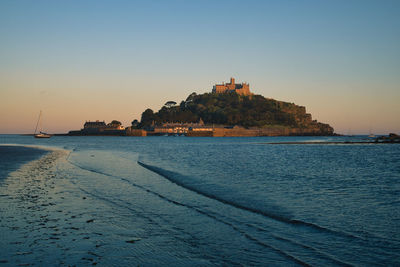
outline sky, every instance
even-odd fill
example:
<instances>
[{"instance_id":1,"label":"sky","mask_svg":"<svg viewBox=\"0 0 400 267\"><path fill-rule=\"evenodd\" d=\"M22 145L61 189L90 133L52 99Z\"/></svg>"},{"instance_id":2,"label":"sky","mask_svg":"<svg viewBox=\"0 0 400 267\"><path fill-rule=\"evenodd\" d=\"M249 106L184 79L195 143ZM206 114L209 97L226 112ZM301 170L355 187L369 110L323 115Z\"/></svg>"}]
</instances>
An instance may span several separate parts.
<instances>
[{"instance_id":1,"label":"sky","mask_svg":"<svg viewBox=\"0 0 400 267\"><path fill-rule=\"evenodd\" d=\"M168 100L179 102L193 92L200 93L210 92L215 83L228 82L231 76L238 82L248 82L253 93L303 106L319 121L330 124L338 134L377 134L400 133L400 1L355 1L351 0L319 1L294 0L264 1L206 1L79 1L1 0L0 5L0 133L30 133L34 131L39 111L43 110L43 128L48 133L60 133L81 129L85 121L92 120L110 121L116 119L128 127L133 119L140 119L141 114L147 107L157 111Z\"/></svg>"}]
</instances>

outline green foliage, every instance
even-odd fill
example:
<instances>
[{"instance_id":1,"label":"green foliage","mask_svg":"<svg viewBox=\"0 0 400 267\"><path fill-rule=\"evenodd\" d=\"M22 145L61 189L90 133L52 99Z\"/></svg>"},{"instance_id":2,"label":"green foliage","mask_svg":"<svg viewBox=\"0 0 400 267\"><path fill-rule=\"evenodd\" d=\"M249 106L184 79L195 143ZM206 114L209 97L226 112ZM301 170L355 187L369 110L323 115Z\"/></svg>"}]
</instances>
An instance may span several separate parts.
<instances>
[{"instance_id":1,"label":"green foliage","mask_svg":"<svg viewBox=\"0 0 400 267\"><path fill-rule=\"evenodd\" d=\"M183 122L187 123L194 122L198 122L200 118L207 124L240 125L246 127L266 127L270 125L300 126L298 122L303 120L302 116L305 116L305 109L290 103L283 102L265 98L261 95L243 96L233 93L218 94L212 93L207 93L199 95L193 93L187 97L186 101L182 101L179 106L167 105L163 106L159 111L155 113L150 109L145 110L142 114L141 122L139 126L144 127L152 125L152 123L159 124L167 122Z\"/></svg>"}]
</instances>

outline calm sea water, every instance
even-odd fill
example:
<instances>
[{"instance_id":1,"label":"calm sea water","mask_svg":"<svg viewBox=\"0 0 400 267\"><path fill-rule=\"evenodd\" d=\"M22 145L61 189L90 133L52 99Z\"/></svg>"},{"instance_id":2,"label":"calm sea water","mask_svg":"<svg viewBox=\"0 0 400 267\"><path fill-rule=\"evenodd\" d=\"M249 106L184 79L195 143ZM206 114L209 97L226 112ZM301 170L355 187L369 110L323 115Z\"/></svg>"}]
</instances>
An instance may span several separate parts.
<instances>
[{"instance_id":1,"label":"calm sea water","mask_svg":"<svg viewBox=\"0 0 400 267\"><path fill-rule=\"evenodd\" d=\"M1 221L0 262L6 265L30 264L43 266L47 264L82 265L94 264L110 266L135 265L302 265L329 266L345 265L364 266L395 266L400 264L400 144L362 145L270 145L266 143L285 141L345 141L345 137L190 138L184 137L55 137L45 140L38 140L28 136L1 135L0 144L33 145L64 149L66 153L51 157L49 152L40 160L33 161L10 173L6 170L15 159L1 155L0 201Z\"/></svg>"}]
</instances>

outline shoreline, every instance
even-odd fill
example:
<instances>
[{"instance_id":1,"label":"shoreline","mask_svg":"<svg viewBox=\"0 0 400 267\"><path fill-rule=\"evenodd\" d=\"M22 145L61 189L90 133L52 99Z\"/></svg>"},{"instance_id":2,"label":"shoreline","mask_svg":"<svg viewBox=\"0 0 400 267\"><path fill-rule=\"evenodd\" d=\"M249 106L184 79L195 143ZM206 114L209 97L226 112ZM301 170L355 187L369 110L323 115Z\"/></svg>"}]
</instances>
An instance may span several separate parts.
<instances>
[{"instance_id":1,"label":"shoreline","mask_svg":"<svg viewBox=\"0 0 400 267\"><path fill-rule=\"evenodd\" d=\"M0 230L3 234L0 243L0 262L7 266L26 265L33 265L38 262L41 265L49 265L50 261L44 262L37 260L37 258L41 253L40 249L46 248L45 244L58 239L56 230L59 213L55 211L53 207L55 203L62 202L62 198L57 198L56 194L60 184L55 172L55 168L58 161L67 155L67 150L51 149L41 149L47 153L21 165L16 169L7 174L6 179L1 180L0 193L1 202L0 209ZM9 147L16 148L16 147L34 149L34 148L27 146L10 145ZM42 245L37 249L38 244Z\"/></svg>"},{"instance_id":2,"label":"shoreline","mask_svg":"<svg viewBox=\"0 0 400 267\"><path fill-rule=\"evenodd\" d=\"M78 134L60 133L52 134L52 136L69 136L73 137L82 136L93 136L126 137L153 137L168 136L172 136L179 135L187 137L329 137L344 136L339 134L301 134L279 135L242 135L238 134L228 135L214 135L209 132L201 132L197 134L189 133L191 134L167 133L159 133L147 132L147 135L132 135L110 134ZM20 134L23 136L33 136L30 134Z\"/></svg>"},{"instance_id":3,"label":"shoreline","mask_svg":"<svg viewBox=\"0 0 400 267\"><path fill-rule=\"evenodd\" d=\"M28 164L33 161L37 160L48 154L51 151L35 147L19 145L8 145L0 144L0 179L2 180L7 178L12 172L16 171L26 164Z\"/></svg>"},{"instance_id":4,"label":"shoreline","mask_svg":"<svg viewBox=\"0 0 400 267\"><path fill-rule=\"evenodd\" d=\"M19 170L25 165L38 160L50 154L61 152L69 153L69 151L64 149L52 147L48 147L39 145L19 144L13 144L9 143L7 144L0 144L0 179L2 180L7 178L11 173Z\"/></svg>"}]
</instances>

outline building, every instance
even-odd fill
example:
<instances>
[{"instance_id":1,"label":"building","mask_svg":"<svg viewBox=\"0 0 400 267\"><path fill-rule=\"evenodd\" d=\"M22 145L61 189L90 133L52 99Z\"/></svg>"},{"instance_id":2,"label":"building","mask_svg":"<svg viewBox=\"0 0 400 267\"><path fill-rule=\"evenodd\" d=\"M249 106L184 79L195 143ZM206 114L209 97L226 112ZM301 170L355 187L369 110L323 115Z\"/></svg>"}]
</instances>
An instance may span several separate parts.
<instances>
[{"instance_id":1,"label":"building","mask_svg":"<svg viewBox=\"0 0 400 267\"><path fill-rule=\"evenodd\" d=\"M247 83L235 84L235 80L236 79L232 78L230 79L230 83L226 83L218 84L214 85L212 91L214 93L220 93L235 92L238 94L247 96L248 95L252 95L249 88L249 84Z\"/></svg>"},{"instance_id":2,"label":"building","mask_svg":"<svg viewBox=\"0 0 400 267\"><path fill-rule=\"evenodd\" d=\"M166 134L170 135L175 134L186 134L190 131L202 132L207 131L212 131L213 127L204 125L204 123L201 118L198 123L164 123L160 126L156 126L154 129L154 134L160 135L161 134Z\"/></svg>"},{"instance_id":3,"label":"building","mask_svg":"<svg viewBox=\"0 0 400 267\"><path fill-rule=\"evenodd\" d=\"M69 135L125 135L125 129L121 124L119 121L114 120L110 123L107 124L103 121L95 120L97 121L86 121L83 128L79 131L71 131L70 130Z\"/></svg>"}]
</instances>

